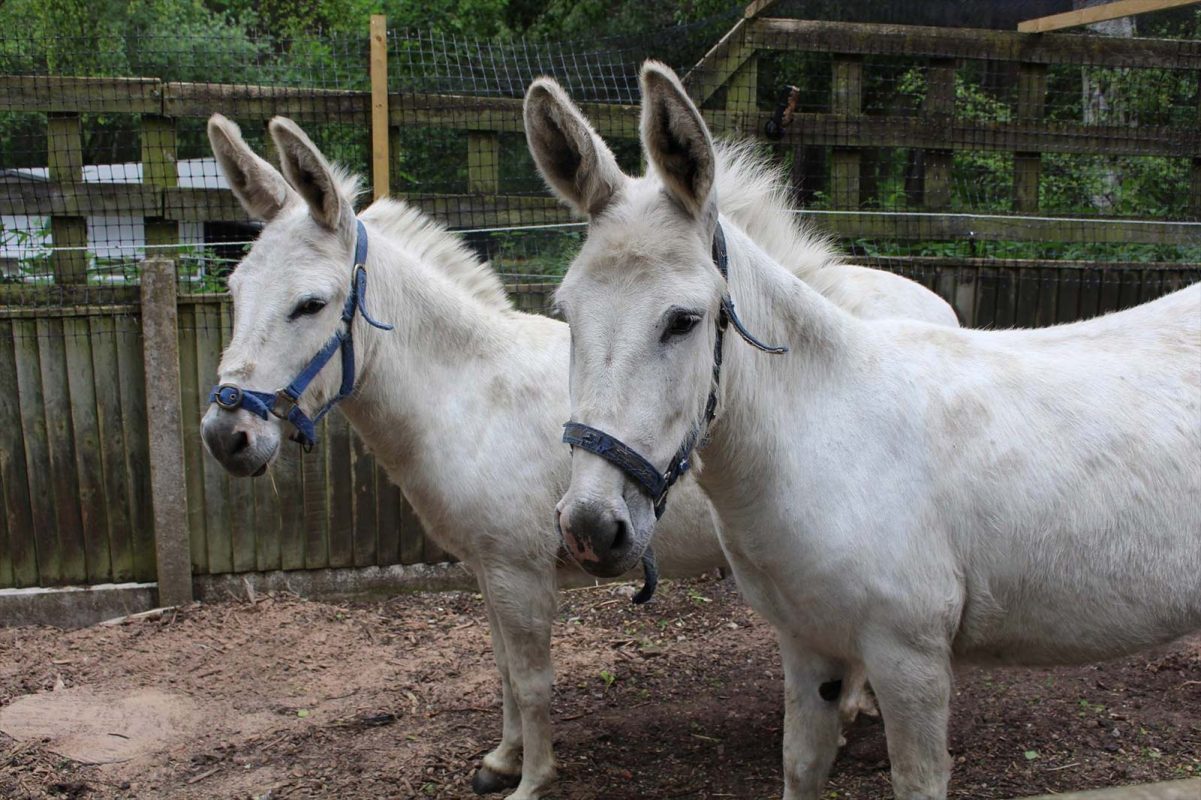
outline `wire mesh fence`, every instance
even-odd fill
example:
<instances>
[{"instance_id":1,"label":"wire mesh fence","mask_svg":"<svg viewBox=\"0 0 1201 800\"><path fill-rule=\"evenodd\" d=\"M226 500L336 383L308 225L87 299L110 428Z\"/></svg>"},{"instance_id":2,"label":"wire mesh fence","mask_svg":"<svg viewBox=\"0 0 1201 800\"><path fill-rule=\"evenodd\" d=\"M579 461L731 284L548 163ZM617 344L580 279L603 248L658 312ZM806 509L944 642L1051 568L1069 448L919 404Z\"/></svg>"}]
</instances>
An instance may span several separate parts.
<instances>
[{"instance_id":1,"label":"wire mesh fence","mask_svg":"<svg viewBox=\"0 0 1201 800\"><path fill-rule=\"evenodd\" d=\"M942 294L966 324L984 327L1036 326L1078 320L1152 299L1201 278L1201 14L1189 8L1142 17L1132 26L1032 36L1012 32L1017 19L1062 10L1063 3L797 2L779 2L759 16L731 13L634 37L558 42L533 39L475 40L426 32L389 31L374 59L370 33L276 37L218 34L104 40L101 34L43 41L9 31L0 41L0 450L16 456L0 461L6 511L0 518L0 586L152 578L138 277L142 259L164 253L178 264L181 363L194 569L211 572L441 560L393 486L340 417L333 416L326 447L310 455L289 454L278 472L284 490L317 498L298 515L275 488L232 480L204 452L195 426L232 320L225 281L260 231L230 192L204 133L208 116L216 111L239 123L249 146L272 162L277 158L265 123L278 114L298 121L326 156L441 221L503 276L520 308L540 312L584 237L585 227L546 192L524 144L521 97L533 77L551 74L571 93L630 174L641 174L637 77L641 61L653 56L676 68L716 136L755 139L788 181L799 219L833 234L849 261L899 272ZM372 119L382 101L383 125Z\"/></svg>"}]
</instances>

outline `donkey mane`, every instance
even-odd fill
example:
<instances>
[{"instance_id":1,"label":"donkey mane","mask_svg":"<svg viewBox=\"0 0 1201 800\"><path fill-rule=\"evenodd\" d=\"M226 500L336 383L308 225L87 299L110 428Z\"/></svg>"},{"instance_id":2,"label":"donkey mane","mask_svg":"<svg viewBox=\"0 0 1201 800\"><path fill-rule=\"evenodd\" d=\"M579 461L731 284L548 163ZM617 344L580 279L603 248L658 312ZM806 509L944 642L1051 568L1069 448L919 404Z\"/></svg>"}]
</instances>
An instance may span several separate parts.
<instances>
[{"instance_id":1,"label":"donkey mane","mask_svg":"<svg viewBox=\"0 0 1201 800\"><path fill-rule=\"evenodd\" d=\"M402 201L390 198L380 198L359 215L366 221L375 222L387 235L397 238L415 255L438 269L482 303L495 310L509 310L514 307L499 277L486 262L482 262L460 239L443 225L420 210Z\"/></svg>"},{"instance_id":2,"label":"donkey mane","mask_svg":"<svg viewBox=\"0 0 1201 800\"><path fill-rule=\"evenodd\" d=\"M840 258L830 239L801 223L791 209L790 190L782 172L756 150L753 142L716 142L716 193L721 211L739 224L756 244L800 278L806 279L825 267L837 263ZM360 216L377 225L388 235L397 238L418 257L435 266L479 301L496 310L511 310L513 305L499 277L486 262L482 262L455 234L417 208L397 199L383 198L371 204ZM358 177L335 167L335 176L343 195L353 198L362 192L362 180Z\"/></svg>"},{"instance_id":3,"label":"donkey mane","mask_svg":"<svg viewBox=\"0 0 1201 800\"><path fill-rule=\"evenodd\" d=\"M791 208L791 191L781 170L760 153L751 141L717 141L715 145L716 163L715 192L720 210L739 224L750 238L776 261L804 280L825 267L837 263L840 257L831 240L800 221Z\"/></svg>"}]
</instances>

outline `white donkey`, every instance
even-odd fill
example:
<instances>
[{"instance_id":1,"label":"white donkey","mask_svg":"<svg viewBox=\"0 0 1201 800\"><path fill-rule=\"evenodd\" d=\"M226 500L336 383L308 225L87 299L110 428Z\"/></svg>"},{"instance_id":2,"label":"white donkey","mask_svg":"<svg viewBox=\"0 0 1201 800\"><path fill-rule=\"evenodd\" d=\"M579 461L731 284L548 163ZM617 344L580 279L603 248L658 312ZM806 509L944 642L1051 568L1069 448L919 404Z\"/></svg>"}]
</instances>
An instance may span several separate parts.
<instances>
[{"instance_id":1,"label":"white donkey","mask_svg":"<svg viewBox=\"0 0 1201 800\"><path fill-rule=\"evenodd\" d=\"M905 800L946 797L949 770L946 739L953 662L1077 663L1123 655L1201 628L1201 284L1100 319L1041 330L991 332L854 318L796 278L719 209L714 146L698 111L671 70L650 61L642 70L642 142L653 171L641 179L626 178L602 149L554 130L583 123L552 85L537 82L526 97L547 129L533 139L554 144L538 159L550 182L593 215L588 237L557 295L572 329L571 406L573 420L657 465L670 464L683 443L708 435L700 481L719 515L721 541L747 600L778 628L786 677L784 752L785 798L818 799L837 748L837 681L863 663L884 717L896 795ZM638 478L628 476L585 443L574 450L572 481L557 510L565 540L595 570L613 572L636 562L656 527L651 502ZM763 341L789 347L785 355L757 353L734 336L739 317ZM711 258L711 244L723 229L728 246L728 281ZM719 377L714 356L722 319L730 319ZM710 423L705 411L710 394L718 405Z\"/></svg>"},{"instance_id":2,"label":"white donkey","mask_svg":"<svg viewBox=\"0 0 1201 800\"><path fill-rule=\"evenodd\" d=\"M569 331L564 323L513 309L497 277L452 235L414 209L390 199L374 203L358 217L366 232L368 289L346 309L351 285L359 286L356 259L355 181L332 168L297 125L278 118L269 127L282 161L283 174L252 152L233 123L216 114L209 122L209 139L224 175L248 214L268 224L229 281L235 308L234 334L220 366L221 389L202 421L203 438L210 452L234 475L259 475L273 461L289 428L266 407L293 418L304 433L308 418L351 387L340 409L404 493L433 539L468 565L477 578L486 604L503 693L503 730L501 744L485 757L472 785L481 793L516 786L515 800L542 797L554 775L549 705L552 683L550 640L558 580L580 571L563 559L550 513L569 480L570 458L557 433L568 412ZM666 574L695 574L723 563L709 505L695 484L683 485L664 521L657 557ZM342 342L334 334L347 328L338 311L349 317L357 372L348 383L336 356L297 392L299 403L272 395L305 372L312 356ZM765 172L757 181L741 181L729 191L730 213L739 219L755 210L754 194L779 190ZM919 286L910 313L945 319L947 307ZM722 169L750 174L755 164L733 152ZM871 700L856 693L845 701L848 717ZM372 319L395 327L389 333L373 329ZM858 278L870 290L870 276Z\"/></svg>"}]
</instances>

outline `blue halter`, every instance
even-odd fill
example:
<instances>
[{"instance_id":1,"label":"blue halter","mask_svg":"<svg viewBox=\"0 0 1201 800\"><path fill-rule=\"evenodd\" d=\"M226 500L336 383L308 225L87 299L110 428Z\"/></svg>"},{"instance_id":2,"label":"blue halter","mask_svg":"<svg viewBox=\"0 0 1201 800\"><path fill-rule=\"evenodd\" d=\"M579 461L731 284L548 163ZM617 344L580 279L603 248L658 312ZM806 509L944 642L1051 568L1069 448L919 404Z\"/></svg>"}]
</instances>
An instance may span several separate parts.
<instances>
[{"instance_id":1,"label":"blue halter","mask_svg":"<svg viewBox=\"0 0 1201 800\"><path fill-rule=\"evenodd\" d=\"M340 318L346 326L336 331L322 348L286 387L273 393L246 389L230 382L214 386L207 399L230 412L243 408L266 420L272 415L291 423L295 429L294 439L308 452L316 442L316 426L335 404L351 394L355 387L355 364L352 333L356 311L373 327L383 330L392 330L394 326L378 322L368 313L365 300L367 275L365 265L368 249L368 235L361 221L356 220L357 232L351 287ZM338 350L341 350L342 370L342 383L338 394L326 402L311 419L299 406L300 397L312 381Z\"/></svg>"},{"instance_id":2,"label":"blue halter","mask_svg":"<svg viewBox=\"0 0 1201 800\"><path fill-rule=\"evenodd\" d=\"M715 416L722 361L724 332L731 322L741 338L756 349L773 354L786 353L788 347L767 345L750 333L736 314L733 301L728 293L722 296L717 322L711 389L707 399L702 421L693 427L666 468L661 472L646 458L620 440L600 430L582 423L570 421L565 424L562 441L573 447L579 447L608 461L622 471L652 500L656 519L664 514L669 490L692 466L691 456ZM642 560L646 578L644 587L632 598L635 603L644 603L653 596L658 576L653 550L648 545ZM712 258L723 279L728 279L728 252L723 230L719 222L713 234Z\"/></svg>"}]
</instances>

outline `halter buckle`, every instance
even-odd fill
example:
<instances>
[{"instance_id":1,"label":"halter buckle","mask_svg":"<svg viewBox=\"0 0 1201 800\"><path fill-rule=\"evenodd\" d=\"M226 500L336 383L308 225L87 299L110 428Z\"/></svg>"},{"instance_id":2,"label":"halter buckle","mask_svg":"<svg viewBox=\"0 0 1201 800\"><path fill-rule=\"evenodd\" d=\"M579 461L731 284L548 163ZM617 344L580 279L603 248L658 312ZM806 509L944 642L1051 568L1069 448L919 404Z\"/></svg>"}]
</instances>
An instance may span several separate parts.
<instances>
[{"instance_id":1,"label":"halter buckle","mask_svg":"<svg viewBox=\"0 0 1201 800\"><path fill-rule=\"evenodd\" d=\"M275 398L271 410L272 414L282 420L288 420L292 411L297 407L298 401L290 396L286 391L281 389L275 394Z\"/></svg>"},{"instance_id":2,"label":"halter buckle","mask_svg":"<svg viewBox=\"0 0 1201 800\"><path fill-rule=\"evenodd\" d=\"M227 383L219 385L215 393L215 401L219 407L233 411L239 409L241 405L243 393L241 388L236 385Z\"/></svg>"}]
</instances>

